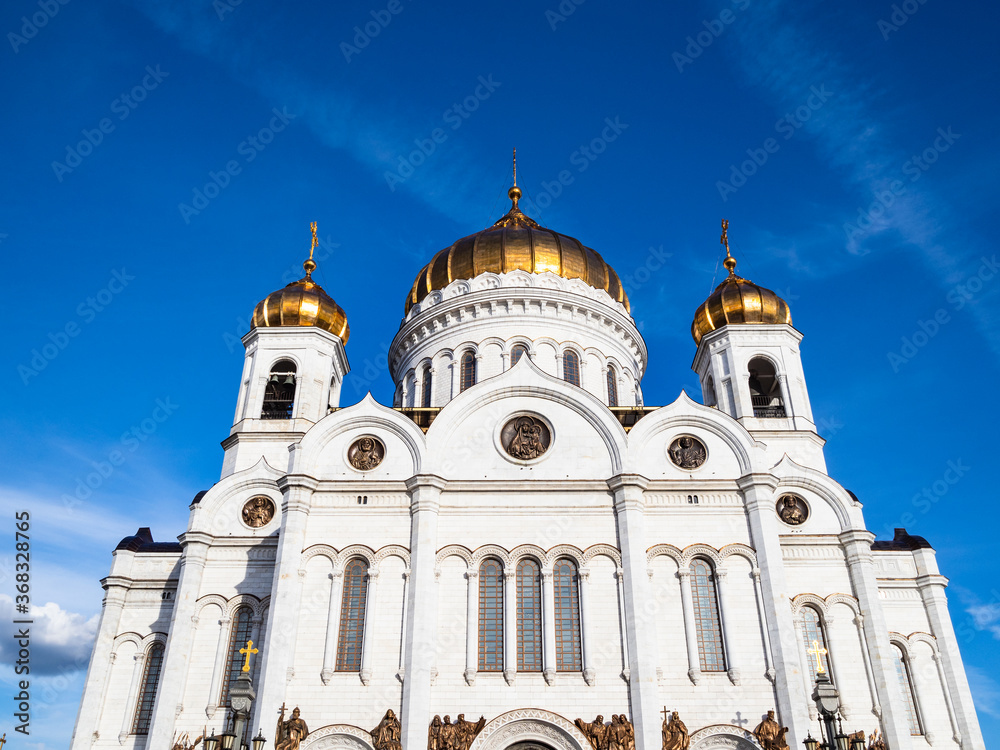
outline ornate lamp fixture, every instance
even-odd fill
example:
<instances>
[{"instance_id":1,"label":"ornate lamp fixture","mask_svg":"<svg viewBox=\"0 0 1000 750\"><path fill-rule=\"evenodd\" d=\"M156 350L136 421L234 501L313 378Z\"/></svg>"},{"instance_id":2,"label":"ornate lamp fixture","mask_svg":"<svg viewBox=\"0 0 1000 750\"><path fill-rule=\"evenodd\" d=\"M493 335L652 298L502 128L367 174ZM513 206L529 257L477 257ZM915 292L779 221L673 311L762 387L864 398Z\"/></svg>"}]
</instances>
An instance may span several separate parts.
<instances>
[{"instance_id":1,"label":"ornate lamp fixture","mask_svg":"<svg viewBox=\"0 0 1000 750\"><path fill-rule=\"evenodd\" d=\"M807 737L803 742L806 750L818 750L820 745L820 741L812 737L810 732Z\"/></svg>"},{"instance_id":2,"label":"ornate lamp fixture","mask_svg":"<svg viewBox=\"0 0 1000 750\"><path fill-rule=\"evenodd\" d=\"M253 750L263 750L264 745L266 744L266 740L262 733L262 729L259 727L258 735L253 738L252 742L252 746Z\"/></svg>"},{"instance_id":3,"label":"ornate lamp fixture","mask_svg":"<svg viewBox=\"0 0 1000 750\"><path fill-rule=\"evenodd\" d=\"M210 737L205 738L204 743L204 750L218 750L220 739L216 736L213 727L212 733Z\"/></svg>"}]
</instances>

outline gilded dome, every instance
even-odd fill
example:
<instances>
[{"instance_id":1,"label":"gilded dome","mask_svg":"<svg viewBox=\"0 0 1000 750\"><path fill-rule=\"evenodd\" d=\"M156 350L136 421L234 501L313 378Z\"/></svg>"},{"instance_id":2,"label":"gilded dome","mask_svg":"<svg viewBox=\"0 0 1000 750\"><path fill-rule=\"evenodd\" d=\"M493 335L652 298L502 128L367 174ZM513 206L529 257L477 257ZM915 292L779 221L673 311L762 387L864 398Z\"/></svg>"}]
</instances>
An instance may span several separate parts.
<instances>
[{"instance_id":1,"label":"gilded dome","mask_svg":"<svg viewBox=\"0 0 1000 750\"><path fill-rule=\"evenodd\" d=\"M692 335L697 345L708 332L730 324L792 324L790 310L786 302L775 293L735 274L736 261L729 253L727 238L724 231L723 238L727 251L727 257L724 263L729 275L696 311L692 325Z\"/></svg>"},{"instance_id":2,"label":"gilded dome","mask_svg":"<svg viewBox=\"0 0 1000 750\"><path fill-rule=\"evenodd\" d=\"M350 332L345 311L310 277L316 266L310 251L310 258L302 264L306 272L304 277L270 294L255 307L250 328L289 326L315 326L336 335L346 345ZM313 224L313 250L316 246L315 224Z\"/></svg>"},{"instance_id":3,"label":"gilded dome","mask_svg":"<svg viewBox=\"0 0 1000 750\"><path fill-rule=\"evenodd\" d=\"M629 309L628 299L617 274L598 253L573 238L542 227L520 211L517 204L522 192L516 185L508 193L513 203L511 210L493 225L479 232L462 238L439 252L418 274L406 302L406 311L424 299L430 292L442 289L455 280L473 278L485 272L500 274L518 270L534 273L550 272L567 279L578 279L595 288L604 290L615 300Z\"/></svg>"}]
</instances>

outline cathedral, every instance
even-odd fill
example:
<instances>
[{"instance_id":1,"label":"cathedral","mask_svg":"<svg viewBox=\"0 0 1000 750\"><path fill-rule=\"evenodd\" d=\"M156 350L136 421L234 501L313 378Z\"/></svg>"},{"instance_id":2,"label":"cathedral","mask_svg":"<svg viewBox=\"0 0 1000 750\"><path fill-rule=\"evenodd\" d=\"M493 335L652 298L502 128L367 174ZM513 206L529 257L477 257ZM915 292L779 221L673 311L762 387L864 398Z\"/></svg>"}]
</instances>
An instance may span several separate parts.
<instances>
[{"instance_id":1,"label":"cathedral","mask_svg":"<svg viewBox=\"0 0 1000 750\"><path fill-rule=\"evenodd\" d=\"M702 392L647 406L641 391L648 356L619 277L598 252L525 216L515 179L509 212L495 223L440 250L416 275L387 358L396 393L391 407L371 398L341 405L349 332L347 313L313 280L312 252L302 278L267 296L255 308L219 482L192 499L187 529L175 541L155 541L147 527L119 542L106 578L103 610L73 736L72 750L242 750L703 750L868 749L985 749L934 552L927 541L898 528L892 541L877 541L865 524L861 501L828 474L789 306L776 293L737 274L723 222L726 277L706 300L691 299L694 364Z\"/></svg>"}]
</instances>

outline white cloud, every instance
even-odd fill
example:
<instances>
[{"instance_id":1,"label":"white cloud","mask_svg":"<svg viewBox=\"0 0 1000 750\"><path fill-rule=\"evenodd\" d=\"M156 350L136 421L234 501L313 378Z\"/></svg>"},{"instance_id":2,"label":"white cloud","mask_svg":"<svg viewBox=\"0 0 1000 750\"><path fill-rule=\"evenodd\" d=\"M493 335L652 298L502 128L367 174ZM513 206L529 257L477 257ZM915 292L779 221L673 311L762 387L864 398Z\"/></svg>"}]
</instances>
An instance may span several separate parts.
<instances>
[{"instance_id":1,"label":"white cloud","mask_svg":"<svg viewBox=\"0 0 1000 750\"><path fill-rule=\"evenodd\" d=\"M50 602L41 606L31 605L28 617L33 623L24 627L30 630L30 673L40 675L74 672L87 667L99 621L99 615L94 615L89 618L77 613L64 610L56 603ZM15 638L0 640L0 663L12 666L18 658L18 644ZM16 613L13 598L0 593L0 620L8 622L26 617ZM22 626L14 624L14 633Z\"/></svg>"}]
</instances>

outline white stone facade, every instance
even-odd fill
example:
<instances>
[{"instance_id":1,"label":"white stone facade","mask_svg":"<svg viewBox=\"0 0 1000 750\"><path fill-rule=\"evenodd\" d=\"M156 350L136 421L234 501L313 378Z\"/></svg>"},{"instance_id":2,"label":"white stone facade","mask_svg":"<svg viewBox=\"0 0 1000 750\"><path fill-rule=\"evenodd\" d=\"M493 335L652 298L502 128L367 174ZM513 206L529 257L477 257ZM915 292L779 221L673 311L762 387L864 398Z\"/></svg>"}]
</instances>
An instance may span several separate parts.
<instances>
[{"instance_id":1,"label":"white stone facade","mask_svg":"<svg viewBox=\"0 0 1000 750\"><path fill-rule=\"evenodd\" d=\"M672 404L646 412L629 430L608 407L607 366L618 368L620 406L640 407L646 347L624 307L578 281L517 272L457 282L412 307L390 350L390 368L397 385L395 410L367 399L336 409L347 364L339 338L312 328L256 329L246 336L247 360L221 480L195 500L180 545L158 544L140 534L118 546L107 578L104 610L73 739L72 748L167 748L177 733L222 732L226 711L220 700L233 622L241 605L250 607L250 637L261 647L254 673L257 697L251 731L262 726L270 744L278 706L299 707L312 732L302 747L371 749L370 731L390 707L401 717L405 750L422 750L434 714L488 719L472 750L499 750L524 741L559 750L590 750L574 719L626 713L635 725L637 750L659 749L663 706L681 712L696 749L758 747L749 731L774 708L793 748L816 729L812 664L802 632L806 616L816 612L823 623L832 678L840 692L846 728L883 731L890 748L984 748L933 551L916 536L874 545L858 500L826 474L821 437L816 436L794 328L777 325L727 326L703 338L693 364L705 388L710 376L716 397L703 406L682 393ZM527 557L541 568L542 670L519 672L515 567ZM557 670L552 569L565 558L577 566L581 669ZM479 670L479 573L486 558L503 566L503 670ZM360 558L368 567L360 668L337 670L346 567ZM711 569L722 648L720 668L703 668L693 568L700 561ZM296 363L296 406L289 421L258 419L269 367L286 356ZM759 355L774 363L787 416L754 418L746 382L747 361ZM505 452L499 433L510 418L536 414L551 430L551 445L540 457L522 461ZM157 640L167 645L148 734L131 734L148 651ZM678 436L693 436L707 448L706 462L692 471L676 467L667 449ZM347 460L351 444L364 435L380 440L385 460L361 472ZM419 372L434 369L433 424L422 430L406 410L421 403ZM278 512L260 529L243 522L242 506L256 495L271 498ZM918 733L913 734L893 655L900 648L910 673ZM453 363L469 347L479 356L476 385L460 390ZM789 492L803 501L809 517L794 527L780 519L775 503ZM563 381L558 357L569 347L582 356L581 387ZM530 350L513 368L508 354L517 342Z\"/></svg>"}]
</instances>

